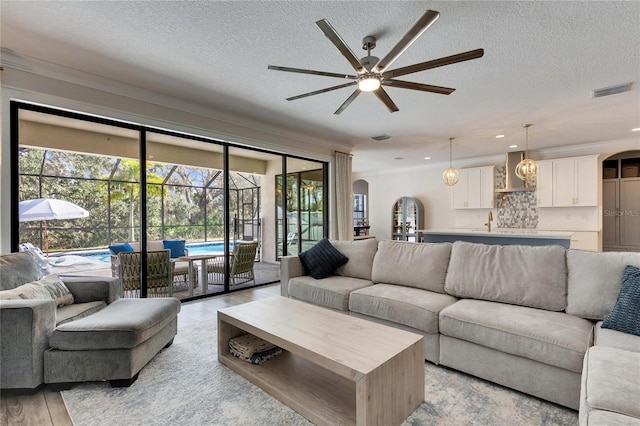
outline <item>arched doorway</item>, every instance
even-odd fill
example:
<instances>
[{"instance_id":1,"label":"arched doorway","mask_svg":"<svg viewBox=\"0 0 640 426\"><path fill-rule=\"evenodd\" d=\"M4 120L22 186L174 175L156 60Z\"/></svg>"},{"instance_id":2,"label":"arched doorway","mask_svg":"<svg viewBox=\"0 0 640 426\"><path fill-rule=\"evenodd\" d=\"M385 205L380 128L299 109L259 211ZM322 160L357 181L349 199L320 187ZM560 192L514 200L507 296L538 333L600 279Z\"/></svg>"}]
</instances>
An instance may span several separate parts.
<instances>
[{"instance_id":1,"label":"arched doorway","mask_svg":"<svg viewBox=\"0 0 640 426\"><path fill-rule=\"evenodd\" d=\"M603 211L603 224L602 231L603 251L640 251L640 150L622 152L611 156L603 161L603 180L602 189Z\"/></svg>"}]
</instances>

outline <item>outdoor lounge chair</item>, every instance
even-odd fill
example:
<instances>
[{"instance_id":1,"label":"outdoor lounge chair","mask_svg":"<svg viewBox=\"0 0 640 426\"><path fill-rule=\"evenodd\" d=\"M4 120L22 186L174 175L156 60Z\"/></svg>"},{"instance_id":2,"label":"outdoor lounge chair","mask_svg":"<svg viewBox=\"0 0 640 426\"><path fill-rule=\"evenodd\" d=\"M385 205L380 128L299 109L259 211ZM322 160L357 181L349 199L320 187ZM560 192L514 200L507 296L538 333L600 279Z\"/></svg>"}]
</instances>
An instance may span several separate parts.
<instances>
[{"instance_id":1,"label":"outdoor lounge chair","mask_svg":"<svg viewBox=\"0 0 640 426\"><path fill-rule=\"evenodd\" d=\"M230 281L231 286L251 281L255 284L254 265L257 249L257 242L236 242L234 246L232 254L230 254ZM224 256L221 256L207 260L207 264L208 280L218 283L224 282Z\"/></svg>"},{"instance_id":2,"label":"outdoor lounge chair","mask_svg":"<svg viewBox=\"0 0 640 426\"><path fill-rule=\"evenodd\" d=\"M167 295L170 297L173 295L173 265L170 259L170 250L147 252L147 287L149 296L161 297ZM117 255L118 259L118 276L122 286L124 297L139 297L141 286L141 252L122 252Z\"/></svg>"},{"instance_id":3,"label":"outdoor lounge chair","mask_svg":"<svg viewBox=\"0 0 640 426\"><path fill-rule=\"evenodd\" d=\"M19 246L19 252L25 252L31 255L36 261L41 270L50 273L56 273L55 268L69 267L83 265L90 265L98 267L105 267L104 263L84 256L74 255L51 256L47 257L41 250L30 243L21 243Z\"/></svg>"}]
</instances>

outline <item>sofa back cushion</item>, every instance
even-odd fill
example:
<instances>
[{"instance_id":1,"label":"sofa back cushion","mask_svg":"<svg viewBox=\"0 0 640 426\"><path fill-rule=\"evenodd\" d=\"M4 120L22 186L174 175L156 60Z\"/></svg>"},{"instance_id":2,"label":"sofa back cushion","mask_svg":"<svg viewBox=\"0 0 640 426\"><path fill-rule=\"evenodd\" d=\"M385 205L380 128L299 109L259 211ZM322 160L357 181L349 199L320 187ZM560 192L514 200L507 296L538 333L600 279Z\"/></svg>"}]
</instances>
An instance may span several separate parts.
<instances>
[{"instance_id":1,"label":"sofa back cushion","mask_svg":"<svg viewBox=\"0 0 640 426\"><path fill-rule=\"evenodd\" d=\"M444 294L444 286L451 250L451 243L436 243L432 244L401 241L379 241L378 250L373 261L372 276L372 282L377 283L394 284L423 289Z\"/></svg>"},{"instance_id":2,"label":"sofa back cushion","mask_svg":"<svg viewBox=\"0 0 640 426\"><path fill-rule=\"evenodd\" d=\"M374 257L377 251L378 245L378 240L374 239L367 239L365 240L349 241L339 240L331 241L331 243L337 250L350 259L347 263L335 270L335 274L350 277L371 280L371 276Z\"/></svg>"},{"instance_id":3,"label":"sofa back cushion","mask_svg":"<svg viewBox=\"0 0 640 426\"><path fill-rule=\"evenodd\" d=\"M462 242L454 242L445 287L448 294L463 298L470 298L507 303L562 312L566 308L567 286L566 250L559 246L490 245Z\"/></svg>"},{"instance_id":4,"label":"sofa back cushion","mask_svg":"<svg viewBox=\"0 0 640 426\"><path fill-rule=\"evenodd\" d=\"M152 241L147 241L147 251L161 251L165 249L164 244L162 240L150 240ZM133 252L139 252L141 247L139 240L126 243L133 249ZM121 244L123 243L118 243Z\"/></svg>"},{"instance_id":5,"label":"sofa back cushion","mask_svg":"<svg viewBox=\"0 0 640 426\"><path fill-rule=\"evenodd\" d=\"M568 314L590 319L601 320L605 318L613 308L621 288L624 271L627 265L640 267L640 253L628 252L593 252L577 250L568 250L567 255L568 277L568 301L566 310Z\"/></svg>"},{"instance_id":6,"label":"sofa back cushion","mask_svg":"<svg viewBox=\"0 0 640 426\"><path fill-rule=\"evenodd\" d=\"M29 253L23 252L4 255L0 256L0 290L9 290L30 282L41 279L41 270L34 258Z\"/></svg>"}]
</instances>

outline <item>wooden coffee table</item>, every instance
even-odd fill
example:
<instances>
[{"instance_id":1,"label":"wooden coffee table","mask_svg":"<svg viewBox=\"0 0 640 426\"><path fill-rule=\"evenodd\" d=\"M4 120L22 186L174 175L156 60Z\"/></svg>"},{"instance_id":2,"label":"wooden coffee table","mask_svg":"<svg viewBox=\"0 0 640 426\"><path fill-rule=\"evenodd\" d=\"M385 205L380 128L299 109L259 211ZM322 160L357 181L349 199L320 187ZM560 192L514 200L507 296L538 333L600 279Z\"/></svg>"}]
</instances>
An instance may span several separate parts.
<instances>
[{"instance_id":1,"label":"wooden coffee table","mask_svg":"<svg viewBox=\"0 0 640 426\"><path fill-rule=\"evenodd\" d=\"M218 311L218 357L219 361L316 424L394 425L403 422L424 399L424 349L422 336L280 296L275 296L223 309ZM230 339L248 332L285 349L283 353L259 365L253 365L230 354L228 343Z\"/></svg>"}]
</instances>

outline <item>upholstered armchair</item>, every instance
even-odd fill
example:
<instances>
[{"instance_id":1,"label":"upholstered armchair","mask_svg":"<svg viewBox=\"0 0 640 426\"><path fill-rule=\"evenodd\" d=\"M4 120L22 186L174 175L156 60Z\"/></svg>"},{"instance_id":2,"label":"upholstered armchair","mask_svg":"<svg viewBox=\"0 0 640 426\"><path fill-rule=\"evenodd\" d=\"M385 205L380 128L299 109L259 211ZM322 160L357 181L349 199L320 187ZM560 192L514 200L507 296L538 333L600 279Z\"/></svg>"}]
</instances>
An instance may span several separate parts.
<instances>
[{"instance_id":1,"label":"upholstered armchair","mask_svg":"<svg viewBox=\"0 0 640 426\"><path fill-rule=\"evenodd\" d=\"M44 353L49 347L49 336L57 326L89 315L100 310L120 297L121 293L118 280L107 277L60 277L73 297L73 303L61 306L56 299L43 299L39 298L25 299L22 293L16 297L15 293L20 293L19 287L42 279L40 268L33 257L27 253L14 253L0 256L0 382L2 389L35 389L44 383Z\"/></svg>"}]
</instances>

